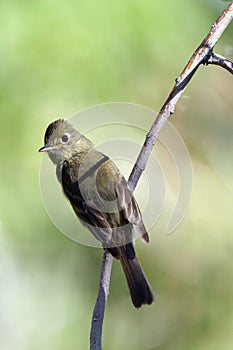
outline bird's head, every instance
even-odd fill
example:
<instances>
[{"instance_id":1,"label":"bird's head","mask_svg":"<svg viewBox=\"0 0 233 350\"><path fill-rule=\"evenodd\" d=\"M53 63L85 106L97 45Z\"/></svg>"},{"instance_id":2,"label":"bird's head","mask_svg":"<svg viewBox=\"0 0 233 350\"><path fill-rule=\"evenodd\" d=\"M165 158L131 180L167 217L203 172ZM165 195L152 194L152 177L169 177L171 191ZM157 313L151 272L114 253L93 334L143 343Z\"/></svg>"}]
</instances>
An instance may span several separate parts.
<instances>
[{"instance_id":1,"label":"bird's head","mask_svg":"<svg viewBox=\"0 0 233 350\"><path fill-rule=\"evenodd\" d=\"M78 142L82 135L70 124L66 121L62 119L58 119L50 124L47 128L45 133L44 140L44 146L39 149L39 152L48 152L49 156L53 162L53 163L57 164L61 161L70 157L74 149L77 148Z\"/></svg>"}]
</instances>

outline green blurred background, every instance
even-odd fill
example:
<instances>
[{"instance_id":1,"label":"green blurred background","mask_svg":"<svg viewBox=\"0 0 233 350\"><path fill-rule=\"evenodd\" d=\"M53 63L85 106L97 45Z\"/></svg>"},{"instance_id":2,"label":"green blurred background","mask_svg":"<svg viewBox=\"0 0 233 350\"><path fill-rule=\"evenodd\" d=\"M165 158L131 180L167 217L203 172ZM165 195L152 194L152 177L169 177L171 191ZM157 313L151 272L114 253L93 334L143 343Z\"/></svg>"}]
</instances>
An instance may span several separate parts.
<instances>
[{"instance_id":1,"label":"green blurred background","mask_svg":"<svg viewBox=\"0 0 233 350\"><path fill-rule=\"evenodd\" d=\"M59 233L50 221L42 204L39 185L40 156L36 151L42 145L44 131L49 122L59 117L67 118L82 109L100 103L115 101L131 102L147 106L155 110L160 108L180 71L226 4L220 1L206 0L189 1L185 0L159 1L141 0L109 2L105 0L95 1L65 1L43 0L39 1L1 0L0 5L1 34L0 39L1 178L0 251L1 288L0 293L0 350L71 350L88 348L91 315L96 296L102 254L101 250L78 245ZM233 89L232 76L221 68L211 66L200 68L181 99L171 120L183 137L190 152L194 171L193 192L189 210L182 223L172 235L165 235L166 218L162 218L150 233L152 237L150 247L138 242L137 250L158 299L153 306L135 310L131 305L126 285L119 264L114 264L103 335L103 349L166 350L186 349L197 350L233 349L233 303L232 260L233 246L232 233L233 175L232 154L233 144L232 93ZM232 58L232 25L226 31L216 47L216 52Z\"/></svg>"}]
</instances>

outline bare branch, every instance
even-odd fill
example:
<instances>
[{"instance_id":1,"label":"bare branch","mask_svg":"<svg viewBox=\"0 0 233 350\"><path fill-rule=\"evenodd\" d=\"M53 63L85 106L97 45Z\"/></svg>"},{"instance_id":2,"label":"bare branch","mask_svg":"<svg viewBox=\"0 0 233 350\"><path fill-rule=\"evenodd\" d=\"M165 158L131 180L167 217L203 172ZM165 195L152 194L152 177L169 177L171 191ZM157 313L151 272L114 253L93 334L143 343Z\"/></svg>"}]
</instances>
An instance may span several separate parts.
<instances>
[{"instance_id":1,"label":"bare branch","mask_svg":"<svg viewBox=\"0 0 233 350\"><path fill-rule=\"evenodd\" d=\"M209 63L216 64L212 62L208 62L208 58L211 57L213 48L226 28L230 23L233 17L233 0L227 5L227 7L212 26L209 32L200 45L195 51L184 69L175 82L175 84L168 97L157 116L150 130L147 135L139 155L128 180L129 186L133 192L141 175L144 170L153 147L163 127L170 115L174 113L176 105L186 87L200 65ZM105 251L103 259L101 276L98 295L92 319L91 339L90 350L101 350L102 326L107 298L111 272L112 260L112 256ZM213 61L218 59L214 56ZM225 64L230 65L227 63L225 59Z\"/></svg>"},{"instance_id":2,"label":"bare branch","mask_svg":"<svg viewBox=\"0 0 233 350\"><path fill-rule=\"evenodd\" d=\"M179 99L193 76L200 65L206 62L206 57L209 57L212 52L214 46L217 42L226 28L230 23L233 17L233 1L231 1L223 12L212 26L209 32L192 56L184 69L178 78L176 79L175 84L166 101L157 116L156 119L147 135L143 146L129 178L129 183L131 190L134 190L145 167L154 145L163 127L170 115L174 113L176 105Z\"/></svg>"},{"instance_id":3,"label":"bare branch","mask_svg":"<svg viewBox=\"0 0 233 350\"><path fill-rule=\"evenodd\" d=\"M95 305L93 312L90 339L90 350L98 350L102 349L101 342L102 344L102 329L105 310L107 299L109 293L109 289L111 273L112 264L113 258L111 254L105 250L102 262L101 273L99 288L97 299Z\"/></svg>"}]
</instances>

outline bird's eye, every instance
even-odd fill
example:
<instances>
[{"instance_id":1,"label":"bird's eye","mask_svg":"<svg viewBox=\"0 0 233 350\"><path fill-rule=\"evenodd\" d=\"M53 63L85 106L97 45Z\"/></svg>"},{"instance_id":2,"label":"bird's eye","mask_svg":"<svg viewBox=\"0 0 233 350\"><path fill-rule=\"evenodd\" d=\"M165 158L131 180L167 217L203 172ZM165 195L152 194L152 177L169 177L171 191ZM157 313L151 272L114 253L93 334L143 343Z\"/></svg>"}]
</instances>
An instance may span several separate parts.
<instances>
[{"instance_id":1,"label":"bird's eye","mask_svg":"<svg viewBox=\"0 0 233 350\"><path fill-rule=\"evenodd\" d=\"M63 141L61 142L65 142L64 143L68 141L69 137L67 134L64 134L61 139Z\"/></svg>"}]
</instances>

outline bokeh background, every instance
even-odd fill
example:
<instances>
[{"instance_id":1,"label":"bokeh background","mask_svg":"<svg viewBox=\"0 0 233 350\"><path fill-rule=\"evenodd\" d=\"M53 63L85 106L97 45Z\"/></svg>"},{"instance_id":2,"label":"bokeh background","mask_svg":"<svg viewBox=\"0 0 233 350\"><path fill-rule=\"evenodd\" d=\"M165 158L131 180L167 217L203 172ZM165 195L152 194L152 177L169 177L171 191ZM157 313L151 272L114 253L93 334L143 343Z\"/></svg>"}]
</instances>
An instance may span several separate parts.
<instances>
[{"instance_id":1,"label":"bokeh background","mask_svg":"<svg viewBox=\"0 0 233 350\"><path fill-rule=\"evenodd\" d=\"M88 349L91 314L96 297L102 254L101 250L80 245L63 236L50 221L43 206L40 194L39 175L41 155L36 152L42 144L44 131L49 122L59 117L67 118L80 110L96 104L115 101L122 101L140 104L156 110L160 108L180 71L226 4L222 1L206 0L189 1L185 0L162 1L134 0L111 2L104 0L77 1L73 0L62 1L46 0L37 1L15 0L1 0L0 5L0 98L1 124L0 133L1 153L0 267L0 350L63 350ZM165 234L166 214L151 231L151 242L149 247L139 241L137 251L157 296L157 301L153 306L135 310L131 305L126 285L119 264L114 263L103 335L103 349L166 350L186 349L197 350L233 349L232 257L233 251L232 229L233 179L232 150L233 114L233 84L231 75L217 66L200 67L179 103L171 121L183 137L189 150L193 165L193 191L189 210L181 225L170 235ZM233 30L231 25L216 46L216 52L233 59Z\"/></svg>"}]
</instances>

